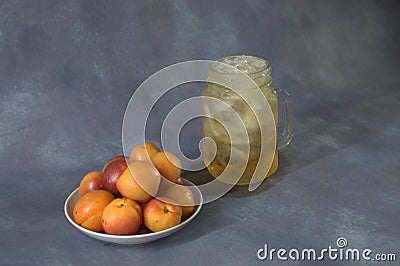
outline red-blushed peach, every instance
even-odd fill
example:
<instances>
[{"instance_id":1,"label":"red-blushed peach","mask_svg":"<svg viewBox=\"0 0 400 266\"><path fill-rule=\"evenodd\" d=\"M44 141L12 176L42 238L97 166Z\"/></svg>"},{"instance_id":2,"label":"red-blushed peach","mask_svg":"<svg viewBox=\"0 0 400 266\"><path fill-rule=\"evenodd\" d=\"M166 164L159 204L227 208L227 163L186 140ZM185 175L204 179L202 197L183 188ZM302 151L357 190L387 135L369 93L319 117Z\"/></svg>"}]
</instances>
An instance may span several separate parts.
<instances>
[{"instance_id":1,"label":"red-blushed peach","mask_svg":"<svg viewBox=\"0 0 400 266\"><path fill-rule=\"evenodd\" d=\"M113 194L108 191L104 190L93 190L83 195L78 201L74 208L73 213L74 221L78 224L87 229L97 232L103 231L101 220L102 213L104 209L114 198Z\"/></svg>"},{"instance_id":2,"label":"red-blushed peach","mask_svg":"<svg viewBox=\"0 0 400 266\"><path fill-rule=\"evenodd\" d=\"M158 232L172 227L177 225L181 222L182 210L180 206L166 202L171 202L171 200L163 198L154 198L146 204L143 210L143 220L146 227L150 230L154 232Z\"/></svg>"},{"instance_id":3,"label":"red-blushed peach","mask_svg":"<svg viewBox=\"0 0 400 266\"><path fill-rule=\"evenodd\" d=\"M159 173L155 167L151 163L144 161L135 161L131 163L130 162L129 166L123 173L117 181L116 185L119 192L123 196L134 200L140 203L148 202L157 193L160 183L161 177Z\"/></svg>"},{"instance_id":4,"label":"red-blushed peach","mask_svg":"<svg viewBox=\"0 0 400 266\"><path fill-rule=\"evenodd\" d=\"M102 171L104 171L104 170L108 165L109 164L114 161L123 160L128 161L129 158L123 155L119 155L117 156L116 156L107 161L105 165L103 167Z\"/></svg>"},{"instance_id":5,"label":"red-blushed peach","mask_svg":"<svg viewBox=\"0 0 400 266\"><path fill-rule=\"evenodd\" d=\"M129 161L132 162L138 160L140 161L144 160L148 160L155 154L159 152L160 152L160 150L157 146L150 142L145 142L145 143L135 146L132 150L129 157Z\"/></svg>"},{"instance_id":6,"label":"red-blushed peach","mask_svg":"<svg viewBox=\"0 0 400 266\"><path fill-rule=\"evenodd\" d=\"M116 186L116 183L119 177L120 177L127 167L127 162L124 157L119 157L118 155L119 159L112 159L108 162L106 164L103 171L102 178L103 187L107 190L114 194L119 194L118 190Z\"/></svg>"},{"instance_id":7,"label":"red-blushed peach","mask_svg":"<svg viewBox=\"0 0 400 266\"><path fill-rule=\"evenodd\" d=\"M103 211L101 220L104 231L108 234L117 235L131 235L136 233L142 224L142 210L138 203L128 198L117 198L112 201L105 207Z\"/></svg>"},{"instance_id":8,"label":"red-blushed peach","mask_svg":"<svg viewBox=\"0 0 400 266\"><path fill-rule=\"evenodd\" d=\"M165 178L162 178L160 183L158 195L160 195L160 192L164 192L164 191L168 190L168 189L176 184L184 186L184 181L182 177L181 177L177 179L176 183L172 183L172 182Z\"/></svg>"},{"instance_id":9,"label":"red-blushed peach","mask_svg":"<svg viewBox=\"0 0 400 266\"><path fill-rule=\"evenodd\" d=\"M176 183L176 182L180 176L181 172L181 163L179 159L171 153L169 152L161 152L157 153L151 157L151 161L163 177L174 183Z\"/></svg>"},{"instance_id":10,"label":"red-blushed peach","mask_svg":"<svg viewBox=\"0 0 400 266\"><path fill-rule=\"evenodd\" d=\"M101 172L93 171L88 173L87 173L81 181L80 183L79 190L79 195L82 196L88 192L95 190L100 190L103 188L102 179L102 174Z\"/></svg>"}]
</instances>

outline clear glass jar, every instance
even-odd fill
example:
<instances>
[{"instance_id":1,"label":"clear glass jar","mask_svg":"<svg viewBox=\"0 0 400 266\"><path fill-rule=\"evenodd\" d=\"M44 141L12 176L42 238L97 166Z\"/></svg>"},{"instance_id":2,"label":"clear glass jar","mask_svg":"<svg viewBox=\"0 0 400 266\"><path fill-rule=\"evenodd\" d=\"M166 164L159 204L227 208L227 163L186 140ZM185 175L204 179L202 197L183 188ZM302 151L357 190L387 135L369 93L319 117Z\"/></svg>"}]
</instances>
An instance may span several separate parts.
<instances>
[{"instance_id":1,"label":"clear glass jar","mask_svg":"<svg viewBox=\"0 0 400 266\"><path fill-rule=\"evenodd\" d=\"M236 93L232 90L224 86L213 83L209 83L203 92L203 96L213 97L222 101L232 107L234 111L238 114L244 123L249 137L250 151L246 167L237 184L238 185L245 185L249 184L260 158L261 140L259 124L249 105ZM241 74L245 73L256 83L258 87L243 88L241 94L246 96L250 101L256 97L254 91L259 89L265 97L271 109L275 123L270 124L276 127L277 133L278 117L278 100L277 91L270 86L272 82L271 73L272 69L268 62L263 59L251 56L230 56L222 58L216 61L224 63L239 69ZM222 111L215 108L213 105L203 102L203 111L205 115L203 118L203 136L212 138L216 145L216 153L214 159L210 162L206 162L208 171L215 178L219 177L227 166L230 157L232 144L231 139L227 131L223 125L215 120L208 117L206 117ZM290 102L284 91L281 91L285 97L286 115L286 120L284 134L280 141L285 142L282 146L286 146L290 141L293 133L290 127ZM275 173L278 167L278 147L275 147L275 153L270 167L267 176L270 176ZM218 69L218 64L217 67L210 67L209 75L227 74L223 68ZM229 82L235 83L235 73L227 73L230 74ZM204 151L207 155L207 146L204 146ZM278 136L271 136L276 138Z\"/></svg>"}]
</instances>

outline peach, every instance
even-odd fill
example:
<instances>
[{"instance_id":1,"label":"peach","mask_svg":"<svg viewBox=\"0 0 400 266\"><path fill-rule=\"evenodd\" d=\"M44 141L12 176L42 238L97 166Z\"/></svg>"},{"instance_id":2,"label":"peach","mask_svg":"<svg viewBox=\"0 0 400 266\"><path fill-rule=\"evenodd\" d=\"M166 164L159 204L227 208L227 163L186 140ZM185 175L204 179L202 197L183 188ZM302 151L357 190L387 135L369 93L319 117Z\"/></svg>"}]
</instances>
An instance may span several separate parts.
<instances>
[{"instance_id":1,"label":"peach","mask_svg":"<svg viewBox=\"0 0 400 266\"><path fill-rule=\"evenodd\" d=\"M145 226L149 229L154 232L158 232L172 227L177 225L181 222L182 210L180 206L166 202L171 202L171 200L163 198L158 199L154 198L146 204L143 210L143 218Z\"/></svg>"},{"instance_id":2,"label":"peach","mask_svg":"<svg viewBox=\"0 0 400 266\"><path fill-rule=\"evenodd\" d=\"M150 142L145 142L145 143L135 146L132 150L129 157L130 162L132 162L136 160L140 160L140 161L144 160L148 160L155 154L159 152L160 152L160 150L157 146Z\"/></svg>"},{"instance_id":3,"label":"peach","mask_svg":"<svg viewBox=\"0 0 400 266\"><path fill-rule=\"evenodd\" d=\"M132 199L141 203L147 202L157 193L160 183L161 177L159 173L152 164L144 161L135 161L131 163L130 162L129 166L123 173L117 181L116 185L119 193L125 197Z\"/></svg>"},{"instance_id":4,"label":"peach","mask_svg":"<svg viewBox=\"0 0 400 266\"><path fill-rule=\"evenodd\" d=\"M173 200L174 202L182 207L182 220L184 220L188 218L192 214L194 210L195 202L193 194L191 190L187 187L182 186L178 185L172 185L166 191L162 191L160 194L162 196Z\"/></svg>"},{"instance_id":5,"label":"peach","mask_svg":"<svg viewBox=\"0 0 400 266\"><path fill-rule=\"evenodd\" d=\"M102 179L102 174L101 172L93 171L88 173L87 173L81 181L80 183L79 190L79 195L82 196L88 192L95 190L99 190L103 188Z\"/></svg>"},{"instance_id":6,"label":"peach","mask_svg":"<svg viewBox=\"0 0 400 266\"><path fill-rule=\"evenodd\" d=\"M128 198L117 198L112 201L104 208L101 220L104 231L108 234L119 235L128 235L135 234L138 230L142 224L142 210L138 203Z\"/></svg>"},{"instance_id":7,"label":"peach","mask_svg":"<svg viewBox=\"0 0 400 266\"><path fill-rule=\"evenodd\" d=\"M174 183L176 183L176 182L180 176L181 172L181 163L179 159L171 153L169 152L160 152L155 154L155 155L151 157L151 161L163 177Z\"/></svg>"},{"instance_id":8,"label":"peach","mask_svg":"<svg viewBox=\"0 0 400 266\"><path fill-rule=\"evenodd\" d=\"M121 156L123 157L117 156L120 158L113 158L108 162L106 164L103 171L102 179L103 187L107 190L114 194L119 194L118 190L116 186L116 183L119 177L120 177L127 167L127 163L125 159L125 157Z\"/></svg>"},{"instance_id":9,"label":"peach","mask_svg":"<svg viewBox=\"0 0 400 266\"><path fill-rule=\"evenodd\" d=\"M83 195L78 201L74 208L73 213L74 221L78 224L87 229L97 232L103 231L101 220L102 213L104 209L114 198L113 194L108 191L104 190L93 190Z\"/></svg>"}]
</instances>

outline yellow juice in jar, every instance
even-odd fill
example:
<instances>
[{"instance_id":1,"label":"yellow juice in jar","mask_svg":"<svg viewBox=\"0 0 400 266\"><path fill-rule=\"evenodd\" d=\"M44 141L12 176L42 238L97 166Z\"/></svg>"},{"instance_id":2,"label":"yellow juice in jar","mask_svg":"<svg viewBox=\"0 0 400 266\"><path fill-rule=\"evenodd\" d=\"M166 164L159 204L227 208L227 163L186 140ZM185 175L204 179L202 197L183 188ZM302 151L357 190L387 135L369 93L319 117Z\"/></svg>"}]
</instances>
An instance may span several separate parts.
<instances>
[{"instance_id":1,"label":"yellow juice in jar","mask_svg":"<svg viewBox=\"0 0 400 266\"><path fill-rule=\"evenodd\" d=\"M237 184L238 185L245 185L249 184L259 160L261 147L261 136L258 121L248 105L233 91L221 85L209 83L208 87L203 91L203 96L207 96L216 98L226 103L235 110L244 123L249 137L250 150L249 157L243 155L243 161L247 161L246 167ZM230 138L224 126L211 118L203 117L203 136L213 138L217 148L215 158L208 164L207 168L211 175L218 178L225 169L229 161L232 146ZM270 75L271 69L264 59L262 62L255 62L262 70L255 68L256 73L252 75L251 70L248 74L259 87L249 88L241 92L242 95L246 95L246 98L251 100L254 94L254 90L260 90L265 97L271 109L275 123L270 123L275 125L277 132L278 118L278 100L275 91L270 87L271 79ZM210 104L203 103L203 111L205 115L214 113L218 113L223 119L225 110L221 110ZM278 165L278 153L276 148L271 166L266 176L269 176L276 172ZM247 61L250 65L252 60L263 60L252 57L246 57ZM205 158L209 156L206 146L204 148ZM227 120L229 120L229 112L226 111ZM240 143L236 143L236 147L240 147ZM245 66L241 71L247 70ZM230 132L231 135L236 132ZM263 106L259 108L267 108Z\"/></svg>"}]
</instances>

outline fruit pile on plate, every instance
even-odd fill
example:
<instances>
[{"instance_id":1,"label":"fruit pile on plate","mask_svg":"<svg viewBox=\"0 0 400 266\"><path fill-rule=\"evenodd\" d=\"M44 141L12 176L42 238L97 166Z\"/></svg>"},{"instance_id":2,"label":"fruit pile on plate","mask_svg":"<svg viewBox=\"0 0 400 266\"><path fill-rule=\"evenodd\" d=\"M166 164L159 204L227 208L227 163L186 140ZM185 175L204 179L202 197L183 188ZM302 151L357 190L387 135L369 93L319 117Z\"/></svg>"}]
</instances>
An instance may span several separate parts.
<instances>
[{"instance_id":1,"label":"fruit pile on plate","mask_svg":"<svg viewBox=\"0 0 400 266\"><path fill-rule=\"evenodd\" d=\"M132 150L129 157L117 156L109 160L104 166L102 172L93 171L86 174L80 182L79 191L80 197L73 210L73 218L76 223L84 228L96 232L102 232L113 235L132 235L147 231L158 232L176 226L191 216L195 207L195 202L192 190L184 184L184 180L180 177L181 173L181 164L178 158L169 152L163 152L156 146L149 142L135 146Z\"/></svg>"}]
</instances>

